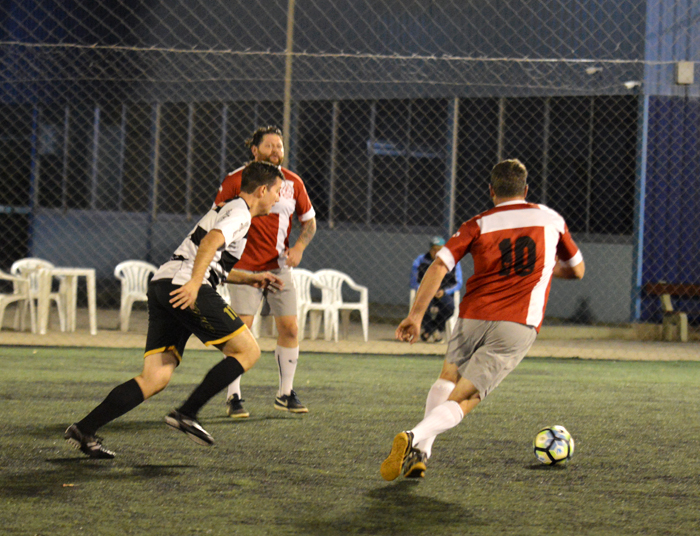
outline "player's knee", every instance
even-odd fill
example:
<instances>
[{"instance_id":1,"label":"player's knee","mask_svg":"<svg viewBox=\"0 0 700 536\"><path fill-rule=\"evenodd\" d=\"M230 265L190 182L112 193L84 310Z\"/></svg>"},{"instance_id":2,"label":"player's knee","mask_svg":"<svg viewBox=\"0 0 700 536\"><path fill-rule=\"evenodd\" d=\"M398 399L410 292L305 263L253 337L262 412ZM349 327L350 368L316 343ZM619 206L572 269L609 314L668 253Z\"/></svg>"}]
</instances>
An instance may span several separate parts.
<instances>
[{"instance_id":1,"label":"player's knee","mask_svg":"<svg viewBox=\"0 0 700 536\"><path fill-rule=\"evenodd\" d=\"M278 324L278 331L281 337L288 339L298 339L298 325L296 317L284 317Z\"/></svg>"},{"instance_id":2,"label":"player's knee","mask_svg":"<svg viewBox=\"0 0 700 536\"><path fill-rule=\"evenodd\" d=\"M457 384L461 378L458 370L454 365L445 364L439 376L439 380L445 380L454 384Z\"/></svg>"},{"instance_id":3,"label":"player's knee","mask_svg":"<svg viewBox=\"0 0 700 536\"><path fill-rule=\"evenodd\" d=\"M288 328L283 331L285 331L282 335L289 339L297 339L298 337L298 327L296 323L294 323L294 324L287 327Z\"/></svg>"},{"instance_id":4,"label":"player's knee","mask_svg":"<svg viewBox=\"0 0 700 536\"><path fill-rule=\"evenodd\" d=\"M243 350L238 358L237 358L241 365L244 369L246 371L253 367L260 357L261 353L259 346L257 344L251 345Z\"/></svg>"},{"instance_id":5,"label":"player's knee","mask_svg":"<svg viewBox=\"0 0 700 536\"><path fill-rule=\"evenodd\" d=\"M145 399L149 398L165 389L169 382L171 377L169 370L160 370L158 371L150 371L139 376L136 379L141 389Z\"/></svg>"},{"instance_id":6,"label":"player's knee","mask_svg":"<svg viewBox=\"0 0 700 536\"><path fill-rule=\"evenodd\" d=\"M260 357L261 351L257 341L248 332L248 337L245 337L241 340L239 345L224 348L224 354L235 358L241 365L245 371L246 371L253 367Z\"/></svg>"}]
</instances>

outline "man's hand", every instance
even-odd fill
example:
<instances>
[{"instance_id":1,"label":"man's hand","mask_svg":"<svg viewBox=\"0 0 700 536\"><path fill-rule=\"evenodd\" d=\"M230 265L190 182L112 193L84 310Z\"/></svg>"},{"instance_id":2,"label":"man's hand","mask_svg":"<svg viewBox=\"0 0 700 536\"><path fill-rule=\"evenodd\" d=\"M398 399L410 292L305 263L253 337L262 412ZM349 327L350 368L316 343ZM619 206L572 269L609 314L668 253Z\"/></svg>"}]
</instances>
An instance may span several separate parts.
<instances>
[{"instance_id":1,"label":"man's hand","mask_svg":"<svg viewBox=\"0 0 700 536\"><path fill-rule=\"evenodd\" d=\"M285 263L287 267L297 267L300 263L302 259L303 255L303 247L297 247L296 245L291 248L287 248L285 251L286 259Z\"/></svg>"},{"instance_id":2,"label":"man's hand","mask_svg":"<svg viewBox=\"0 0 700 536\"><path fill-rule=\"evenodd\" d=\"M302 259L303 251L313 238L316 232L316 221L315 217L301 223L301 229L300 234L295 244L291 248L287 248L284 253L286 257L285 265L289 267L295 267L299 265Z\"/></svg>"},{"instance_id":3,"label":"man's hand","mask_svg":"<svg viewBox=\"0 0 700 536\"><path fill-rule=\"evenodd\" d=\"M403 342L408 342L412 344L417 341L420 333L420 322L410 316L402 321L397 328L395 334L396 339Z\"/></svg>"},{"instance_id":4,"label":"man's hand","mask_svg":"<svg viewBox=\"0 0 700 536\"><path fill-rule=\"evenodd\" d=\"M250 280L245 283L255 288L266 289L272 292L276 292L284 287L284 283L280 278L269 272L263 272L259 273L250 273Z\"/></svg>"},{"instance_id":5,"label":"man's hand","mask_svg":"<svg viewBox=\"0 0 700 536\"><path fill-rule=\"evenodd\" d=\"M190 307L195 303L201 283L197 283L195 280L191 280L169 294L173 297L169 300L173 307L174 308L186 309Z\"/></svg>"}]
</instances>

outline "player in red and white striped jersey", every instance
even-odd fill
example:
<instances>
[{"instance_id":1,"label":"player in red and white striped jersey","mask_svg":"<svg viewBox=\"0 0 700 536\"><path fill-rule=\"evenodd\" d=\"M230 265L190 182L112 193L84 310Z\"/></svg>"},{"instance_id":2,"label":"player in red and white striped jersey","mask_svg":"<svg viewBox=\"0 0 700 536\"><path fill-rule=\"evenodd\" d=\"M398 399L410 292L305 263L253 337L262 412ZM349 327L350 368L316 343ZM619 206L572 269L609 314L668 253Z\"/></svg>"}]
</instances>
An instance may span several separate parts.
<instances>
[{"instance_id":1,"label":"player in red and white striped jersey","mask_svg":"<svg viewBox=\"0 0 700 536\"><path fill-rule=\"evenodd\" d=\"M278 409L295 413L307 413L307 409L299 400L293 388L293 382L299 355L298 328L295 287L290 270L301 262L304 250L316 232L315 212L303 182L298 175L280 166L284 158L284 145L281 131L275 127L270 126L257 129L246 143L250 149L254 160L268 162L278 166L286 179L278 202L273 206L271 214L253 219L248 235L246 248L235 269L258 273L270 271L282 279L285 285L282 291L272 294L250 287L250 292L240 290L239 286L229 285L232 306L250 329L261 301L264 300L263 312L274 316L278 333L277 345L275 352L279 374L279 387L274 405ZM225 177L213 205L218 205L237 196L240 190L242 168L232 172ZM227 397L227 414L233 418L244 418L250 415L243 407L239 379L229 386ZM293 246L289 247L289 239L292 227L292 217L296 213L301 226L300 234Z\"/></svg>"},{"instance_id":2,"label":"player in red and white striped jersey","mask_svg":"<svg viewBox=\"0 0 700 536\"><path fill-rule=\"evenodd\" d=\"M409 315L396 329L396 339L415 343L418 338L422 318L443 277L469 252L474 259L474 275L467 281L465 295L460 305L459 319L450 340L441 374L428 393L424 419L414 428L396 435L389 455L380 468L385 480L393 480L402 473L409 478L423 477L435 437L459 424L464 416L475 408L519 363L531 347L542 324L552 278L581 279L586 269L581 253L574 242L562 217L547 207L526 202L527 187L525 166L517 160L506 160L496 165L491 172L490 193L495 207L465 222L440 251L423 278Z\"/></svg>"}]
</instances>

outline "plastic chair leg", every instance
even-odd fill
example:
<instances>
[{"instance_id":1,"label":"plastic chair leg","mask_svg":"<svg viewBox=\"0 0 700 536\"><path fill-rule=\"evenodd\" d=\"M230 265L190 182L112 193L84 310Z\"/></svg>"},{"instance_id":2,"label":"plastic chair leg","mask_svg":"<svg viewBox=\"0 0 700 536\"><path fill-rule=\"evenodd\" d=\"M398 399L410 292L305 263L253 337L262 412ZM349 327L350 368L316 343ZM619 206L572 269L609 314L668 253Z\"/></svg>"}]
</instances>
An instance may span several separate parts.
<instances>
[{"instance_id":1,"label":"plastic chair leg","mask_svg":"<svg viewBox=\"0 0 700 536\"><path fill-rule=\"evenodd\" d=\"M311 320L310 329L310 336L311 340L315 340L318 336L320 328L321 318L321 311L313 310L308 312Z\"/></svg>"},{"instance_id":2,"label":"plastic chair leg","mask_svg":"<svg viewBox=\"0 0 700 536\"><path fill-rule=\"evenodd\" d=\"M364 341L368 343L368 311L364 310L361 310L361 317L363 333Z\"/></svg>"},{"instance_id":3,"label":"plastic chair leg","mask_svg":"<svg viewBox=\"0 0 700 536\"><path fill-rule=\"evenodd\" d=\"M351 311L347 309L341 311L342 333L341 338L348 339L349 333L350 315Z\"/></svg>"}]
</instances>

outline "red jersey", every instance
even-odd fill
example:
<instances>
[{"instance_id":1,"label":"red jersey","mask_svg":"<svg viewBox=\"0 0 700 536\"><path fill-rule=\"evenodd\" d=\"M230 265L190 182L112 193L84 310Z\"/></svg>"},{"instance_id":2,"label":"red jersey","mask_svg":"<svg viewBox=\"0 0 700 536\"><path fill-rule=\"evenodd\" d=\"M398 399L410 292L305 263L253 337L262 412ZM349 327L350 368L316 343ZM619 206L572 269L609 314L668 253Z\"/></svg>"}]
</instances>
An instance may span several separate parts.
<instances>
[{"instance_id":1,"label":"red jersey","mask_svg":"<svg viewBox=\"0 0 700 536\"><path fill-rule=\"evenodd\" d=\"M557 212L542 205L531 204L524 201L511 201L499 205L465 222L437 254L451 270L467 253L471 253L474 261L474 275L467 280L465 295L460 305L459 314L460 318L494 321L510 321L535 327L538 333L542 323L550 289L553 270L558 259L568 266L575 266L584 259L571 236L564 220Z\"/></svg>"},{"instance_id":2,"label":"red jersey","mask_svg":"<svg viewBox=\"0 0 700 536\"><path fill-rule=\"evenodd\" d=\"M254 271L263 271L285 267L284 251L289 247L289 237L292 227L292 216L296 211L299 222L305 222L315 217L315 212L311 203L303 182L299 176L284 168L280 168L286 180L281 189L279 201L273 205L270 214L253 218L248 234L246 247L241 258L235 267L239 269ZM243 166L227 175L224 179L215 199L214 207L235 197L240 193Z\"/></svg>"}]
</instances>

